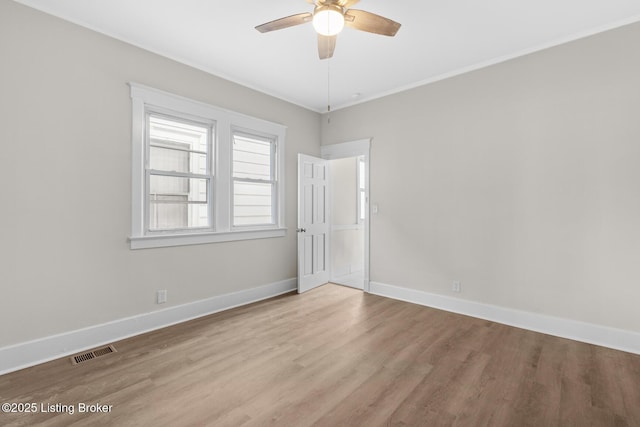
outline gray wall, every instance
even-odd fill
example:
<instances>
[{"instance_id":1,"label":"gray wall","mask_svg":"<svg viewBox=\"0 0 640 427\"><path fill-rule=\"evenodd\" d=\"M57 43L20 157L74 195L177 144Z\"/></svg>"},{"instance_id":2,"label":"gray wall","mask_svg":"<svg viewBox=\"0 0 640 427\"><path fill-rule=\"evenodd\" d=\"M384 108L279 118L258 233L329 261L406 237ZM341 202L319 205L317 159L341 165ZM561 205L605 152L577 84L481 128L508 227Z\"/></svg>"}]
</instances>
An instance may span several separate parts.
<instances>
[{"instance_id":1,"label":"gray wall","mask_svg":"<svg viewBox=\"0 0 640 427\"><path fill-rule=\"evenodd\" d=\"M331 113L330 123L323 119L322 144L331 144L373 136L371 155L371 203L379 203L379 214L371 216L371 280L414 289L640 332L638 305L640 298L640 87L640 24L634 24L470 73ZM462 281L462 294L451 293L452 280Z\"/></svg>"},{"instance_id":2,"label":"gray wall","mask_svg":"<svg viewBox=\"0 0 640 427\"><path fill-rule=\"evenodd\" d=\"M296 276L296 153L319 154L320 115L11 2L0 2L0 204L0 304L0 347L180 304L291 278ZM283 238L135 251L129 250L131 182L131 103L127 81L133 81L288 126L286 145L286 223L290 232ZM156 289L168 289L169 303L158 307L154 302Z\"/></svg>"}]
</instances>

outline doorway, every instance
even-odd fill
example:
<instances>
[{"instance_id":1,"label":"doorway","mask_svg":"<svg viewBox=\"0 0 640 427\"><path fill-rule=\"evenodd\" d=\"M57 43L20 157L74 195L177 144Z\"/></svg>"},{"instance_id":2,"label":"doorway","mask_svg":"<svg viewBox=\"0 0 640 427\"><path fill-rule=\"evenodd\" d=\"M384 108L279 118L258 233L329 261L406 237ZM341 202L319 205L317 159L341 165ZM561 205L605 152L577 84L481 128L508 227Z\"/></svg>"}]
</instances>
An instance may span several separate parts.
<instances>
[{"instance_id":1,"label":"doorway","mask_svg":"<svg viewBox=\"0 0 640 427\"><path fill-rule=\"evenodd\" d=\"M321 158L329 160L329 207L330 229L328 267L330 281L338 284L369 291L369 163L370 138L345 143L321 146Z\"/></svg>"},{"instance_id":2,"label":"doorway","mask_svg":"<svg viewBox=\"0 0 640 427\"><path fill-rule=\"evenodd\" d=\"M365 206L364 160L362 156L329 160L330 204L330 262L331 282L364 290L364 220L366 215Z\"/></svg>"}]
</instances>

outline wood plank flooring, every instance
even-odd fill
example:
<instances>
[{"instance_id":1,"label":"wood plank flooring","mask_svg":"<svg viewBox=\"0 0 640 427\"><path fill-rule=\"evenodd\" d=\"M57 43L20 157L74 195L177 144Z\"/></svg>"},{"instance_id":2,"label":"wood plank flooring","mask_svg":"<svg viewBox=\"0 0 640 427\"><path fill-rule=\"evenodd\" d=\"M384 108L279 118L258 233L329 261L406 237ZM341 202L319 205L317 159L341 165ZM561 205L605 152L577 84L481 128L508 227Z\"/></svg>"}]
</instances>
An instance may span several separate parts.
<instances>
[{"instance_id":1,"label":"wood plank flooring","mask_svg":"<svg viewBox=\"0 0 640 427\"><path fill-rule=\"evenodd\" d=\"M0 403L37 403L38 414L0 413L1 426L292 426L640 426L640 356L585 344L367 294L337 285L326 285L302 295L289 294L114 343L119 352L73 366L67 357L0 377ZM112 405L110 413L78 413L79 403ZM72 405L75 413L40 412L40 405Z\"/></svg>"}]
</instances>

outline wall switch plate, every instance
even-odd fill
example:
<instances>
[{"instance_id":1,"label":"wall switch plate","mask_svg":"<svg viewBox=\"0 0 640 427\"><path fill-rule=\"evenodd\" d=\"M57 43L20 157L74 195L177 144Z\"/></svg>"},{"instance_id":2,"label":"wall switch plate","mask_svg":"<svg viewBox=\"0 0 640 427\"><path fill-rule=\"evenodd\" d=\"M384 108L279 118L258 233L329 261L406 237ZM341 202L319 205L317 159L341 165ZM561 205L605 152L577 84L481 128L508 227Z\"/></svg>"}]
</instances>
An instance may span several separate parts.
<instances>
[{"instance_id":1,"label":"wall switch plate","mask_svg":"<svg viewBox=\"0 0 640 427\"><path fill-rule=\"evenodd\" d=\"M375 202L372 206L372 213L374 214L378 214L379 210L378 204L376 203Z\"/></svg>"},{"instance_id":2,"label":"wall switch plate","mask_svg":"<svg viewBox=\"0 0 640 427\"><path fill-rule=\"evenodd\" d=\"M158 290L157 293L157 304L162 304L167 302L167 290Z\"/></svg>"},{"instance_id":3,"label":"wall switch plate","mask_svg":"<svg viewBox=\"0 0 640 427\"><path fill-rule=\"evenodd\" d=\"M452 286L452 291L457 293L461 292L461 282L459 281L453 281Z\"/></svg>"}]
</instances>

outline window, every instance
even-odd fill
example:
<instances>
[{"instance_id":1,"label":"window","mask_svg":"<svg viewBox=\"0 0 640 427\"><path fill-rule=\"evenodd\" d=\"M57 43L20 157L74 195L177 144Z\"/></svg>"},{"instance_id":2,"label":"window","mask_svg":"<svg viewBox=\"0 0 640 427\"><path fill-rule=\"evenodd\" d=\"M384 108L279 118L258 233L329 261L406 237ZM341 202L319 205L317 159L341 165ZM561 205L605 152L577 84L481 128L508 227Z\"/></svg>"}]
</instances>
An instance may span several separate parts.
<instances>
[{"instance_id":1,"label":"window","mask_svg":"<svg viewBox=\"0 0 640 427\"><path fill-rule=\"evenodd\" d=\"M212 206L209 192L213 178L211 164L211 136L213 132L212 124L199 124L174 117L172 118L149 112L146 115L146 134L148 138L148 165L146 173L148 200L148 233L176 230L212 229Z\"/></svg>"},{"instance_id":2,"label":"window","mask_svg":"<svg viewBox=\"0 0 640 427\"><path fill-rule=\"evenodd\" d=\"M284 179L282 166L285 127L135 84L130 82L133 105L132 164L132 232L130 237L131 249L205 243L284 236Z\"/></svg>"},{"instance_id":3,"label":"window","mask_svg":"<svg viewBox=\"0 0 640 427\"><path fill-rule=\"evenodd\" d=\"M274 224L275 216L275 209L274 199L276 199L275 142L270 138L238 132L233 133L233 226L252 226L270 224Z\"/></svg>"}]
</instances>

